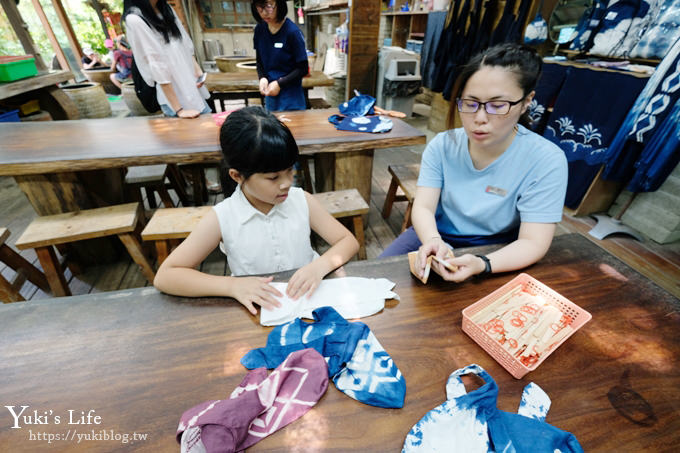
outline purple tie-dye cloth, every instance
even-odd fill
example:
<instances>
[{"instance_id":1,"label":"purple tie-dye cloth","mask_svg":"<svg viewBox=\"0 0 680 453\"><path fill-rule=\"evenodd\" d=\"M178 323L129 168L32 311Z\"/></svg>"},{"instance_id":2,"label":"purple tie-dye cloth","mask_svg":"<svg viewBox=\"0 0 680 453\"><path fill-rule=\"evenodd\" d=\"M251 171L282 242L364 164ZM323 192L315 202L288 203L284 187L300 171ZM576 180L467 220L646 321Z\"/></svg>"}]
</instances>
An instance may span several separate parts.
<instances>
[{"instance_id":1,"label":"purple tie-dye cloth","mask_svg":"<svg viewBox=\"0 0 680 453\"><path fill-rule=\"evenodd\" d=\"M258 368L248 373L239 386L232 393L229 399L206 401L186 411L181 417L177 432L177 439L181 446L181 451L189 453L209 452L234 452L244 450L264 438L294 421L311 409L325 392L328 386L328 373L325 359L315 350L310 348L293 352L268 377L266 368Z\"/></svg>"}]
</instances>

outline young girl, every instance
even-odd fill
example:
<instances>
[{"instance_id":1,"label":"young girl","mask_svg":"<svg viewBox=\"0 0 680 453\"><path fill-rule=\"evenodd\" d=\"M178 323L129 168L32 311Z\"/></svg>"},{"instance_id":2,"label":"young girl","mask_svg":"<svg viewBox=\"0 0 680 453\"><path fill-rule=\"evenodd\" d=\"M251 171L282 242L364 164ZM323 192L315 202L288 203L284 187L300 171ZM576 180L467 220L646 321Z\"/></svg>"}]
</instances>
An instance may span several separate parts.
<instances>
[{"instance_id":1,"label":"young girl","mask_svg":"<svg viewBox=\"0 0 680 453\"><path fill-rule=\"evenodd\" d=\"M461 281L475 274L516 270L532 264L542 258L550 246L557 222L561 221L567 182L567 161L560 148L519 124L533 99L535 86L541 72L542 59L532 48L507 43L494 46L473 57L460 74L450 117L451 123L457 108L463 127L438 134L428 145L423 154L412 214L413 227L405 231L384 251L383 256L397 255L418 249L417 267L422 275L427 257L433 255L445 259L450 246L459 247L500 243L508 244L487 256L466 254L447 260L459 268L453 273L434 260L432 264L446 280Z\"/></svg>"},{"instance_id":2,"label":"young girl","mask_svg":"<svg viewBox=\"0 0 680 453\"><path fill-rule=\"evenodd\" d=\"M255 304L267 309L280 305L273 296L283 296L269 284L273 277L246 277L246 275L265 274L299 268L289 281L286 292L289 297L296 299L303 295L311 295L325 275L347 262L358 250L358 243L352 234L326 211L315 198L301 189L291 186L294 172L292 167L298 158L297 144L288 128L260 107L247 107L230 114L220 130L221 148L231 176L239 185L231 196L215 206L201 221L196 228L170 255L159 268L154 283L158 289L167 293L191 297L212 296L233 297L256 315ZM194 270L221 241L233 276L213 276ZM331 248L320 257L312 248L310 241L310 228L330 244Z\"/></svg>"}]
</instances>

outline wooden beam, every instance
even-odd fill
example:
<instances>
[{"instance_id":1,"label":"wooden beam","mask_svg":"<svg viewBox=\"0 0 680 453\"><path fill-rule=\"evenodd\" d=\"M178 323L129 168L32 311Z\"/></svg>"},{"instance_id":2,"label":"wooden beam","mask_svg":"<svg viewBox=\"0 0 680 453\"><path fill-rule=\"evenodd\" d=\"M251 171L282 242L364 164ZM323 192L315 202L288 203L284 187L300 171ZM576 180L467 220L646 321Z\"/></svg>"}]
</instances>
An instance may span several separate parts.
<instances>
[{"instance_id":1,"label":"wooden beam","mask_svg":"<svg viewBox=\"0 0 680 453\"><path fill-rule=\"evenodd\" d=\"M91 6L96 13L100 22L104 36L108 37L108 30L106 21L102 12L102 4L97 0L89 0L88 5Z\"/></svg>"},{"instance_id":2,"label":"wooden beam","mask_svg":"<svg viewBox=\"0 0 680 453\"><path fill-rule=\"evenodd\" d=\"M81 47L68 17L61 1L62 0L52 0L52 3L58 18L61 24L72 49L75 56L78 61L81 61L83 55Z\"/></svg>"},{"instance_id":3,"label":"wooden beam","mask_svg":"<svg viewBox=\"0 0 680 453\"><path fill-rule=\"evenodd\" d=\"M380 0L353 1L350 10L348 52L346 98L351 98L355 89L364 94L375 95L375 86L377 70L378 42L379 28L381 4Z\"/></svg>"},{"instance_id":4,"label":"wooden beam","mask_svg":"<svg viewBox=\"0 0 680 453\"><path fill-rule=\"evenodd\" d=\"M14 0L0 0L0 4L5 12L12 28L20 41L26 53L34 56L37 69L40 71L48 70L43 59L28 30L28 27L21 16Z\"/></svg>"},{"instance_id":5,"label":"wooden beam","mask_svg":"<svg viewBox=\"0 0 680 453\"><path fill-rule=\"evenodd\" d=\"M70 71L71 69L65 54L57 39L39 0L32 0L34 8L43 26L54 51L62 70Z\"/></svg>"}]
</instances>

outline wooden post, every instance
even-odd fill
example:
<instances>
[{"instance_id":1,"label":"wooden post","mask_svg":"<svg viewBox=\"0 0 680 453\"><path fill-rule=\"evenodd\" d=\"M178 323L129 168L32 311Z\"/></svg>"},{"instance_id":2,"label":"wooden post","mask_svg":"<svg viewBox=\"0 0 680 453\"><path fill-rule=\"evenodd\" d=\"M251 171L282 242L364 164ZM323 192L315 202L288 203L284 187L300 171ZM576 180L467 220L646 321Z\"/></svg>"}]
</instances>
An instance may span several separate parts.
<instances>
[{"instance_id":1,"label":"wooden post","mask_svg":"<svg viewBox=\"0 0 680 453\"><path fill-rule=\"evenodd\" d=\"M72 49L74 54L78 61L81 61L83 55L81 47L66 13L61 0L52 0L52 3L58 18L61 24Z\"/></svg>"},{"instance_id":2,"label":"wooden post","mask_svg":"<svg viewBox=\"0 0 680 453\"><path fill-rule=\"evenodd\" d=\"M377 70L378 43L381 3L379 0L353 1L350 8L347 76L347 82L345 95L346 99L353 97L355 89L364 94L375 95L375 86Z\"/></svg>"},{"instance_id":3,"label":"wooden post","mask_svg":"<svg viewBox=\"0 0 680 453\"><path fill-rule=\"evenodd\" d=\"M28 30L28 27L21 16L14 0L0 0L0 2L15 33L19 39L26 53L35 56L36 67L40 71L48 70L43 59Z\"/></svg>"},{"instance_id":4,"label":"wooden post","mask_svg":"<svg viewBox=\"0 0 680 453\"><path fill-rule=\"evenodd\" d=\"M104 36L108 37L108 29L107 24L102 12L102 4L97 0L89 0L88 5L91 6L96 13L100 22Z\"/></svg>"},{"instance_id":5,"label":"wooden post","mask_svg":"<svg viewBox=\"0 0 680 453\"><path fill-rule=\"evenodd\" d=\"M61 67L64 70L69 70L71 69L65 54L57 39L39 0L32 0L34 8L43 26Z\"/></svg>"}]
</instances>

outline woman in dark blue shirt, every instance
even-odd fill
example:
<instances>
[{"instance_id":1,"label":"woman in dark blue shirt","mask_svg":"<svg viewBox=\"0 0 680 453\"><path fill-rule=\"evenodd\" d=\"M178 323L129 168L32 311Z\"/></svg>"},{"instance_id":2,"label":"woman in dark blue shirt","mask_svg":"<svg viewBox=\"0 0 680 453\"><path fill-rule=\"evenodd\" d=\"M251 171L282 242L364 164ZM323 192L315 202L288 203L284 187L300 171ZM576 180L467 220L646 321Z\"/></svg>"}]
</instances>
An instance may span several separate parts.
<instances>
[{"instance_id":1,"label":"woman in dark blue shirt","mask_svg":"<svg viewBox=\"0 0 680 453\"><path fill-rule=\"evenodd\" d=\"M258 22L254 32L254 47L256 51L257 69L259 80L259 87L261 94L265 96L265 107L270 111L295 110L306 110L305 96L302 87L302 79L308 72L308 65L305 42L301 30L290 20L286 18L287 8L285 0L253 0L251 4L251 10L254 17Z\"/></svg>"}]
</instances>

